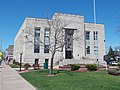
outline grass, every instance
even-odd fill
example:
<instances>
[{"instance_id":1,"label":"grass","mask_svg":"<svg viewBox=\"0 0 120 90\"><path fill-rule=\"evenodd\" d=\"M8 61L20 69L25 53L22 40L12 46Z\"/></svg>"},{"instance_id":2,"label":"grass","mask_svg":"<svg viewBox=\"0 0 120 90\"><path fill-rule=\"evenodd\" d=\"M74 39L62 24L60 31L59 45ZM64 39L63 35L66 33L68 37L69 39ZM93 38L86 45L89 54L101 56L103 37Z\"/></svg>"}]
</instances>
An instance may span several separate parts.
<instances>
[{"instance_id":1,"label":"grass","mask_svg":"<svg viewBox=\"0 0 120 90\"><path fill-rule=\"evenodd\" d=\"M11 64L9 65L13 68L20 68L20 65ZM23 66L22 67L23 69Z\"/></svg>"},{"instance_id":2,"label":"grass","mask_svg":"<svg viewBox=\"0 0 120 90\"><path fill-rule=\"evenodd\" d=\"M52 77L46 76L44 75L47 74L48 74L48 70L43 70L39 71L35 71L31 72L23 73L21 75L34 86L38 88L37 90L120 90L120 78L119 76L115 76L109 75L105 72L84 72L84 73L68 71L59 71L59 75L57 76Z\"/></svg>"}]
</instances>

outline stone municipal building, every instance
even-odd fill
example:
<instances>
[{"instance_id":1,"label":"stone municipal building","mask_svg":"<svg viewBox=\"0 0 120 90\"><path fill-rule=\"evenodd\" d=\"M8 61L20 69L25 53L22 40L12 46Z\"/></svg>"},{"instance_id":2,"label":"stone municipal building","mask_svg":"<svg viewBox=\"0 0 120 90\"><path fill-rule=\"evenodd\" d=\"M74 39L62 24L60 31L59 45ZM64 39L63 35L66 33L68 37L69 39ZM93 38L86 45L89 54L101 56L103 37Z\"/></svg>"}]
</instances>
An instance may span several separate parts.
<instances>
[{"instance_id":1,"label":"stone municipal building","mask_svg":"<svg viewBox=\"0 0 120 90\"><path fill-rule=\"evenodd\" d=\"M63 27L66 43L62 51L58 52L56 52L54 60L54 66L60 66L70 64L96 64L98 61L100 65L101 64L104 63L103 58L103 57L105 54L105 37L104 24L100 24L88 23L84 22L84 16L69 14L55 13L52 18L53 19L49 19L49 21L54 21L56 17L62 22L64 23L65 21L67 24L67 25ZM48 19L26 17L16 36L14 40L14 58L18 63L20 60L20 53L22 53L22 63L37 64L41 64L39 65L43 66L45 62L48 62L48 65L50 65L51 53L49 49L52 39L50 39L50 31L48 21ZM78 42L72 39L75 35L79 35L80 39L78 39ZM44 41L38 44L37 40L41 40ZM27 39L25 39L29 37L32 40ZM44 43L44 45L41 44Z\"/></svg>"}]
</instances>

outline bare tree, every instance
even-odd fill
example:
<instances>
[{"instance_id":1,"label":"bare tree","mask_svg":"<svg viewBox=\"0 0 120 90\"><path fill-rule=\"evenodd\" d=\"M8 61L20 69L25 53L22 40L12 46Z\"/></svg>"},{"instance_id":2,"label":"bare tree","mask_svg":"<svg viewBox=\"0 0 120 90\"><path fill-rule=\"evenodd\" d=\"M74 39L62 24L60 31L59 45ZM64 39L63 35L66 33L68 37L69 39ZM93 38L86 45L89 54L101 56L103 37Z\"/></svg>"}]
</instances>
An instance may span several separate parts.
<instances>
[{"instance_id":1,"label":"bare tree","mask_svg":"<svg viewBox=\"0 0 120 90\"><path fill-rule=\"evenodd\" d=\"M120 51L120 46L115 46L114 49L116 51Z\"/></svg>"},{"instance_id":2,"label":"bare tree","mask_svg":"<svg viewBox=\"0 0 120 90\"><path fill-rule=\"evenodd\" d=\"M66 43L66 37L65 32L66 34L65 27L68 26L69 23L64 21L62 21L64 20L60 18L56 16L56 17L51 20L47 19L46 20L48 25L49 31L49 41L50 39L49 43L49 47L47 47L51 53L51 61L50 70L49 74L52 75L53 73L53 63L56 52L62 52L64 47ZM32 44L30 45L34 45L33 41L35 40L32 40L28 37L34 37L34 33L31 29L31 31L26 31L27 34L25 35L26 41L27 44L28 42ZM76 33L73 37L72 39L77 41L80 42L81 37L79 33L81 32L77 32L77 29L76 31L75 29ZM40 45L44 46L45 44L45 42L39 39L36 41L40 43ZM71 30L73 31L72 34L73 32L74 34L74 30Z\"/></svg>"},{"instance_id":3,"label":"bare tree","mask_svg":"<svg viewBox=\"0 0 120 90\"><path fill-rule=\"evenodd\" d=\"M49 49L52 55L51 58L51 63L50 70L49 74L52 75L53 73L53 62L56 52L60 52L63 51L63 48L65 44L65 38L64 40L65 36L65 35L64 31L65 33L64 28L66 25L66 23L63 23L60 19L56 18L55 19L49 22L48 20L48 22L50 30L50 45Z\"/></svg>"}]
</instances>

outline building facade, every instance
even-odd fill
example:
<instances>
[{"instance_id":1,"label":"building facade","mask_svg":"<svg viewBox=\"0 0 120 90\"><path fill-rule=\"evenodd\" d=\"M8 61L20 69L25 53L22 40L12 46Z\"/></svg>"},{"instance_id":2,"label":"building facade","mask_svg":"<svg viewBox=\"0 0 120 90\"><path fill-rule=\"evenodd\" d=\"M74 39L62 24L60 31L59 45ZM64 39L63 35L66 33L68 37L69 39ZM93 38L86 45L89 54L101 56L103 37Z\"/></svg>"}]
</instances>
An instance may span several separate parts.
<instances>
[{"instance_id":1,"label":"building facade","mask_svg":"<svg viewBox=\"0 0 120 90\"><path fill-rule=\"evenodd\" d=\"M7 60L11 60L9 61L13 60L14 47L14 45L9 45L7 49L6 49L4 53L4 58Z\"/></svg>"},{"instance_id":2,"label":"building facade","mask_svg":"<svg viewBox=\"0 0 120 90\"><path fill-rule=\"evenodd\" d=\"M84 20L84 16L68 14L55 13L52 19L48 20L49 19L44 19L27 17L24 21L22 25L15 38L14 43L14 59L19 62L20 57L20 53L22 53L22 63L39 64L42 66L46 61L50 66L51 53L49 47L52 46L52 43L50 43L55 41L51 38L50 33L56 34L55 33L53 29L53 32L50 28L50 26L49 22L54 21L57 19L62 24L54 23L55 24L53 25L58 24L58 27L63 24L65 25L62 26L64 36L63 37L65 41L65 44L63 48L60 52L56 52L54 60L54 66L60 66L70 64L95 64L98 62L102 64L103 62L104 64L103 57L105 54L105 37L104 26L103 24L85 23ZM80 37L76 41L72 39L76 36ZM40 41L42 42L37 42Z\"/></svg>"}]
</instances>

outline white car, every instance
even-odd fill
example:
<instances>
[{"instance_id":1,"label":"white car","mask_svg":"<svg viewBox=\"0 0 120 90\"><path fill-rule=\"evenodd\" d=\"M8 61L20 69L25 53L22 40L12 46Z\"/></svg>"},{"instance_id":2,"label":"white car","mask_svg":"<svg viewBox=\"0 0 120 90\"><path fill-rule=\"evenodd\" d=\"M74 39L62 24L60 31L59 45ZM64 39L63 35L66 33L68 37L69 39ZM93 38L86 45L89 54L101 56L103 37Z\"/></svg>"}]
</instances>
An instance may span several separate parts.
<instances>
[{"instance_id":1,"label":"white car","mask_svg":"<svg viewBox=\"0 0 120 90\"><path fill-rule=\"evenodd\" d=\"M119 63L116 61L112 61L111 64L116 65Z\"/></svg>"}]
</instances>

